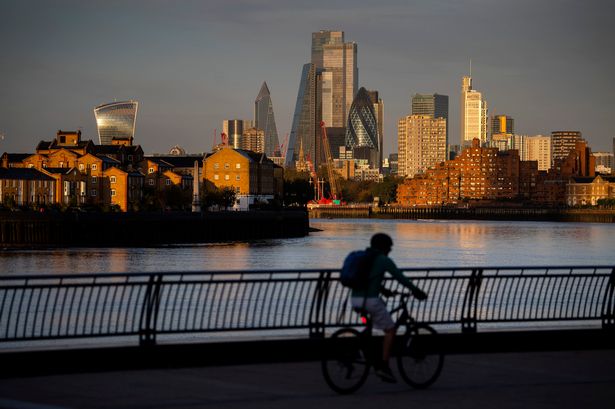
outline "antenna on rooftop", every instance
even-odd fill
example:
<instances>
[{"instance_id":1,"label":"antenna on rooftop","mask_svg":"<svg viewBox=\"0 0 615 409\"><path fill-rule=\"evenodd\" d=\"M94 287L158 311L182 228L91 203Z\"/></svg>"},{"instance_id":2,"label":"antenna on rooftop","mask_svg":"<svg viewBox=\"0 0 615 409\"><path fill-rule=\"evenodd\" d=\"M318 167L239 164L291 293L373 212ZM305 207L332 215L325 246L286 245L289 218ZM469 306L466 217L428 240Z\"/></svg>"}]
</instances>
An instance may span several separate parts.
<instances>
[{"instance_id":1,"label":"antenna on rooftop","mask_svg":"<svg viewBox=\"0 0 615 409\"><path fill-rule=\"evenodd\" d=\"M470 56L469 63L469 77L472 77L472 61Z\"/></svg>"}]
</instances>

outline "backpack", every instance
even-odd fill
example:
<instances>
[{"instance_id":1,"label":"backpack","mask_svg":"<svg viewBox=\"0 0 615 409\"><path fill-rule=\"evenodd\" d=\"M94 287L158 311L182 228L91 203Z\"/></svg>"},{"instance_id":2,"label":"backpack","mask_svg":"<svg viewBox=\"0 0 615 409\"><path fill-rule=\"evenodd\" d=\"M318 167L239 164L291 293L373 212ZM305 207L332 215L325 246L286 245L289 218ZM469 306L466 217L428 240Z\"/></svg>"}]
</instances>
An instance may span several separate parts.
<instances>
[{"instance_id":1,"label":"backpack","mask_svg":"<svg viewBox=\"0 0 615 409\"><path fill-rule=\"evenodd\" d=\"M362 289L368 287L369 275L372 265L377 253L367 250L360 250L349 253L345 259L340 274L340 281L343 286L353 289Z\"/></svg>"}]
</instances>

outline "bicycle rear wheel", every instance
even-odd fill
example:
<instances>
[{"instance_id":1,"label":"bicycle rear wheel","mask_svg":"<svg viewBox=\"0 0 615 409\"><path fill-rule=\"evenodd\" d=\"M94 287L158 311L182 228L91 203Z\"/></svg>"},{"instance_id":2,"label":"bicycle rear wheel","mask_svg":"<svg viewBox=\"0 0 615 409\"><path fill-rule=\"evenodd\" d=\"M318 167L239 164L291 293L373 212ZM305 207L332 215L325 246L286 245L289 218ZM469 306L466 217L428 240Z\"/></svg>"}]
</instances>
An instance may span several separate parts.
<instances>
[{"instance_id":1,"label":"bicycle rear wheel","mask_svg":"<svg viewBox=\"0 0 615 409\"><path fill-rule=\"evenodd\" d=\"M367 360L361 344L360 334L357 330L350 328L342 328L334 333L327 344L321 364L323 375L328 386L336 392L342 394L349 394L359 389L367 378L369 371L369 364Z\"/></svg>"},{"instance_id":2,"label":"bicycle rear wheel","mask_svg":"<svg viewBox=\"0 0 615 409\"><path fill-rule=\"evenodd\" d=\"M402 349L397 357L398 369L403 380L412 387L420 389L426 388L435 382L441 373L444 361L444 355L439 348L437 342L437 333L431 326L424 324L414 324L409 327L403 337Z\"/></svg>"}]
</instances>

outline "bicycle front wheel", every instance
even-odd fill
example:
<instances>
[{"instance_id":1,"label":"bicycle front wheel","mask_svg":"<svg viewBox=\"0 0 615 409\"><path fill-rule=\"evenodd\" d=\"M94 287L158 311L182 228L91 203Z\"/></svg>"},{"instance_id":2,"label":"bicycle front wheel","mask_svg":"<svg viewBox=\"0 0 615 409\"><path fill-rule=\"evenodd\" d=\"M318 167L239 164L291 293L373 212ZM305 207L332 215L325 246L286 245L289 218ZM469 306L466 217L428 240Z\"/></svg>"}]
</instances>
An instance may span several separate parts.
<instances>
[{"instance_id":1,"label":"bicycle front wheel","mask_svg":"<svg viewBox=\"0 0 615 409\"><path fill-rule=\"evenodd\" d=\"M360 334L357 330L350 328L342 328L333 334L325 347L324 355L321 364L322 371L326 382L331 389L340 394L349 394L359 389L367 378L369 370L369 364L367 360L361 344Z\"/></svg>"},{"instance_id":2,"label":"bicycle front wheel","mask_svg":"<svg viewBox=\"0 0 615 409\"><path fill-rule=\"evenodd\" d=\"M402 378L406 383L415 388L422 389L426 388L435 382L441 373L444 361L444 355L439 348L437 342L437 333L431 326L424 324L414 324L408 328L403 337L402 349L397 357L397 362L399 371Z\"/></svg>"}]
</instances>

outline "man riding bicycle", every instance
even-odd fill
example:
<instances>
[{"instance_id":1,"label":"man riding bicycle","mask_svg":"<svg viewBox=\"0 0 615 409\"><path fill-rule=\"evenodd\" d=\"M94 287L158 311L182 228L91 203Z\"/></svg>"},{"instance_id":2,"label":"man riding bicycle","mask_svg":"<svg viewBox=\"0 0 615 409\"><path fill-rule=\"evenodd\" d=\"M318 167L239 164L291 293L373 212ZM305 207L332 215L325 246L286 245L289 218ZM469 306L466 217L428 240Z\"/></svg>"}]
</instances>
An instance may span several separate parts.
<instances>
[{"instance_id":1,"label":"man riding bicycle","mask_svg":"<svg viewBox=\"0 0 615 409\"><path fill-rule=\"evenodd\" d=\"M427 299L427 294L413 284L402 272L388 256L393 244L391 237L383 233L377 233L371 239L369 251L373 253L373 261L368 278L367 286L362 288L353 288L351 295L352 307L366 310L370 314L374 328L384 330L384 335L382 361L376 368L376 374L385 382L395 383L396 379L391 370L389 364L390 356L396 333L396 327L384 301L379 297L380 293L386 295L389 291L383 288L384 273L388 272L400 283L412 291L415 298L422 300Z\"/></svg>"}]
</instances>

